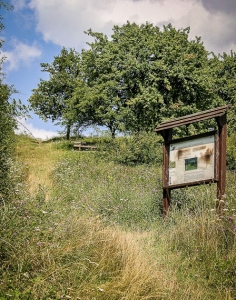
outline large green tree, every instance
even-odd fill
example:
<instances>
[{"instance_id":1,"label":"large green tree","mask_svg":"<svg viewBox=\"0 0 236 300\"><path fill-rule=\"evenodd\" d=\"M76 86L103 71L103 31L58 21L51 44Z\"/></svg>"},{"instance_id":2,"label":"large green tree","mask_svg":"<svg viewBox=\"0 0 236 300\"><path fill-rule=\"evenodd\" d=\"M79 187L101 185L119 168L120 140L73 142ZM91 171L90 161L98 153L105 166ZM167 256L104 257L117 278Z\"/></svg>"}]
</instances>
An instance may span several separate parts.
<instances>
[{"instance_id":1,"label":"large green tree","mask_svg":"<svg viewBox=\"0 0 236 300\"><path fill-rule=\"evenodd\" d=\"M50 119L53 121L66 127L66 135L68 140L70 135L71 129L74 124L79 122L79 117L75 118L74 114L75 112L74 107L71 107L71 98L77 84L77 80L80 70L80 60L79 53L72 49L68 50L64 47L58 56L55 56L53 63L41 63L42 72L47 72L49 76L48 80L40 79L37 89L33 89L32 94L29 100L31 107L42 119L46 120Z\"/></svg>"},{"instance_id":2,"label":"large green tree","mask_svg":"<svg viewBox=\"0 0 236 300\"><path fill-rule=\"evenodd\" d=\"M153 130L156 124L168 118L181 116L214 106L214 94L212 72L209 62L208 53L199 37L189 41L189 28L177 30L170 25L164 26L163 30L148 23L140 25L128 23L122 26L114 26L111 38L101 33L97 33L90 30L86 32L94 38L94 42L89 44L90 48L82 53L83 72L87 90L85 99L81 98L81 91L79 87L75 92L74 97L79 99L78 104L81 110L90 111L96 124L108 126L113 136L117 130L128 130L133 132Z\"/></svg>"},{"instance_id":3,"label":"large green tree","mask_svg":"<svg viewBox=\"0 0 236 300\"><path fill-rule=\"evenodd\" d=\"M128 131L133 132L152 131L157 124L167 119L181 116L210 108L232 101L231 88L228 81L229 76L231 85L235 84L233 67L235 58L226 56L219 58L207 52L200 37L190 40L189 35L190 28L176 30L170 25L160 28L149 23L139 25L128 22L122 26L114 26L111 37L106 36L105 34L88 30L87 34L93 37L93 42L89 43L89 48L79 54L73 50L67 51L64 47L59 56L55 56L53 64L41 64L44 71L49 73L49 80L40 80L38 88L34 90L30 100L32 107L42 118L56 120L67 127L67 137L73 124L79 125L84 124L106 126L114 137L117 131ZM232 68L229 72L229 64Z\"/></svg>"}]
</instances>

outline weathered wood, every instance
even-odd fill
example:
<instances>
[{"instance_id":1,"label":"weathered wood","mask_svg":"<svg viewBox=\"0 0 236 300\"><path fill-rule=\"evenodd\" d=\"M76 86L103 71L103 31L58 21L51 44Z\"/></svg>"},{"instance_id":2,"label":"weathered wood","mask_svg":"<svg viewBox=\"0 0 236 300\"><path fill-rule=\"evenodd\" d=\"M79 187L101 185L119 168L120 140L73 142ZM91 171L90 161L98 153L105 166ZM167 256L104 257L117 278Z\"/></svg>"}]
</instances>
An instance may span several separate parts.
<instances>
[{"instance_id":1,"label":"weathered wood","mask_svg":"<svg viewBox=\"0 0 236 300\"><path fill-rule=\"evenodd\" d=\"M158 132L162 133L163 131L180 126L187 125L197 122L206 120L223 116L231 105L226 105L220 107L200 112L174 119L164 122L157 126L157 128L153 131Z\"/></svg>"},{"instance_id":2,"label":"weathered wood","mask_svg":"<svg viewBox=\"0 0 236 300\"><path fill-rule=\"evenodd\" d=\"M219 130L219 178L217 186L217 197L220 201L225 196L226 182L226 134L227 136L226 129L226 112L223 116L216 118Z\"/></svg>"},{"instance_id":3,"label":"weathered wood","mask_svg":"<svg viewBox=\"0 0 236 300\"><path fill-rule=\"evenodd\" d=\"M73 146L76 151L76 149L80 150L84 150L82 149L87 150L96 150L97 148L97 147L93 145L89 145L79 142L75 142Z\"/></svg>"},{"instance_id":4,"label":"weathered wood","mask_svg":"<svg viewBox=\"0 0 236 300\"><path fill-rule=\"evenodd\" d=\"M163 189L163 216L165 217L167 214L170 206L171 196L171 189L166 188L168 189Z\"/></svg>"},{"instance_id":5,"label":"weathered wood","mask_svg":"<svg viewBox=\"0 0 236 300\"><path fill-rule=\"evenodd\" d=\"M169 150L170 144L169 144L172 139L172 129L167 129L162 132L162 135L165 141L163 147L163 170L162 174L163 174L162 178L163 190L163 215L166 216L170 205L171 197L171 195L170 197L171 190L163 187L168 185L169 177L169 173L168 169L169 165Z\"/></svg>"}]
</instances>

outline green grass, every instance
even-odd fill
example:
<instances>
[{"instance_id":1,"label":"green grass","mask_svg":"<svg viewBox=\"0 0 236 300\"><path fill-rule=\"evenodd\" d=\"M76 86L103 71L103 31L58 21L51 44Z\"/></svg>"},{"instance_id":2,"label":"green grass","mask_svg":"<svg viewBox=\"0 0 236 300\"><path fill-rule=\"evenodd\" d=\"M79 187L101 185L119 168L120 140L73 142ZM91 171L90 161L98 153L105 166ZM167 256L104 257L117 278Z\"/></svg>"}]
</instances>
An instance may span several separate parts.
<instances>
[{"instance_id":1,"label":"green grass","mask_svg":"<svg viewBox=\"0 0 236 300\"><path fill-rule=\"evenodd\" d=\"M1 264L0 285L0 299L115 299L164 299L207 299L236 299L236 255L235 248L236 220L235 173L231 172L227 173L227 196L222 217L216 216L215 204L216 200L216 184L172 191L173 204L167 218L163 220L161 213L162 199L161 176L161 168L155 165L120 165L102 158L94 152L76 152L64 141L56 141L40 143L26 137L18 137L17 157L18 162L12 171L15 177L16 184L12 199L0 211L1 228L0 247Z\"/></svg>"}]
</instances>

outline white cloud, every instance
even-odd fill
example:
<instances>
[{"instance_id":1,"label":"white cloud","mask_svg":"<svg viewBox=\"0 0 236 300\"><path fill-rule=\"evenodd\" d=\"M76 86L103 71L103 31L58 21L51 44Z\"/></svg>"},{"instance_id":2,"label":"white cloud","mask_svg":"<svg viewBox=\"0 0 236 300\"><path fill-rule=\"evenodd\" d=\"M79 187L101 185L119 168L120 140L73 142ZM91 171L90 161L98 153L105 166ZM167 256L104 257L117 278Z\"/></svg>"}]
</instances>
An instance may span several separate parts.
<instances>
[{"instance_id":1,"label":"white cloud","mask_svg":"<svg viewBox=\"0 0 236 300\"><path fill-rule=\"evenodd\" d=\"M37 30L42 33L45 40L50 41L61 46L80 48L85 46L85 42L88 41L88 37L84 35L84 31L90 28L94 31L110 34L113 25L122 25L128 20L139 24L147 22L147 21L159 26L163 24L169 23L178 28L191 27L192 36L201 36L206 42L207 50L228 51L229 47L235 44L235 40L236 21L233 14L228 14L224 11L207 11L200 0L195 0L132 0L67 0L30 0L30 8L35 10L37 18ZM225 39L222 44L222 37Z\"/></svg>"},{"instance_id":2,"label":"white cloud","mask_svg":"<svg viewBox=\"0 0 236 300\"><path fill-rule=\"evenodd\" d=\"M227 15L223 12L218 11L214 13L212 13L204 8L199 2L194 2L191 8L183 19L177 19L172 24L178 27L184 26L182 27L190 26L191 29L190 36L192 38L199 35L202 39L207 50L215 52L215 54L225 52L229 53L231 49L235 49L236 43L236 38L235 34L236 26L236 20L232 15Z\"/></svg>"},{"instance_id":3,"label":"white cloud","mask_svg":"<svg viewBox=\"0 0 236 300\"><path fill-rule=\"evenodd\" d=\"M31 0L30 7L35 10L38 20L37 30L42 33L46 41L51 41L62 46L73 47L78 47L85 43L87 39L83 32L91 28L95 31L98 31L110 34L114 24L120 25L126 23L128 19L130 22L144 23L148 21L156 24L174 19L177 14L179 18L183 17L191 6L191 2L184 2L185 6L179 4L183 0L169 0L165 2L143 1L121 0L109 1L111 0L82 0L78 1L74 0L53 0L49 1L45 0ZM104 32L105 28L108 32Z\"/></svg>"},{"instance_id":4,"label":"white cloud","mask_svg":"<svg viewBox=\"0 0 236 300\"><path fill-rule=\"evenodd\" d=\"M35 43L34 44L30 46L16 39L11 40L12 48L14 48L10 51L6 51L1 53L1 55L6 57L6 67L7 71L16 70L20 67L19 66L23 64L23 65L30 66L30 65L34 59L40 57L42 53Z\"/></svg>"},{"instance_id":5,"label":"white cloud","mask_svg":"<svg viewBox=\"0 0 236 300\"><path fill-rule=\"evenodd\" d=\"M33 124L29 122L24 119L18 119L18 124L17 122L18 128L16 131L17 134L23 133L39 139L46 140L60 135L56 132L49 130L42 129L36 128Z\"/></svg>"}]
</instances>

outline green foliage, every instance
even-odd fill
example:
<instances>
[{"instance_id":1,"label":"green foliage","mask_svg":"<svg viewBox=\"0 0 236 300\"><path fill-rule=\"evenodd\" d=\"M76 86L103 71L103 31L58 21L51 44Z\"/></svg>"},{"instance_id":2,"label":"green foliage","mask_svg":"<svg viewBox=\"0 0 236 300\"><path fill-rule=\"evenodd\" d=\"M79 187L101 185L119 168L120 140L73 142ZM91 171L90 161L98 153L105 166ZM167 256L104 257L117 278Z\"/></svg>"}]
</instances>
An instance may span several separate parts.
<instances>
[{"instance_id":1,"label":"green foliage","mask_svg":"<svg viewBox=\"0 0 236 300\"><path fill-rule=\"evenodd\" d=\"M80 61L79 54L73 49L68 50L64 48L61 51L60 55L54 57L54 61L51 64L47 63L41 63L42 71L49 73L49 80L40 80L37 89L34 89L32 95L29 100L31 107L39 116L45 120L50 119L66 126L67 132L67 138L69 138L72 127L76 122L80 125L79 115L75 123L74 118L75 107L71 107L71 103L70 103L73 92L77 84L77 80L80 70Z\"/></svg>"},{"instance_id":2,"label":"green foliage","mask_svg":"<svg viewBox=\"0 0 236 300\"><path fill-rule=\"evenodd\" d=\"M54 142L53 143L53 147L56 149L66 150L70 150L73 149L73 143L70 141L56 141Z\"/></svg>"},{"instance_id":3,"label":"green foliage","mask_svg":"<svg viewBox=\"0 0 236 300\"><path fill-rule=\"evenodd\" d=\"M225 104L235 102L235 55L228 56L224 54L220 57L210 56L199 37L192 40L189 39L190 28L177 30L170 25L164 26L163 31L158 27L148 23L140 25L128 22L124 26L113 26L113 34L109 38L104 34L88 30L87 34L93 37L94 41L89 44L89 49L84 50L79 54L73 50L67 51L64 47L59 56L55 57L52 64L42 63L43 72L49 72L50 80L41 80L37 89L33 90L33 94L30 98L31 106L42 118L49 118L66 126L68 138L72 129L80 129L87 126L98 125L107 127L113 138L119 132L130 132L135 133L144 131L148 132L153 130L157 124L168 119L179 117ZM234 113L229 113L230 127L234 126Z\"/></svg>"},{"instance_id":4,"label":"green foliage","mask_svg":"<svg viewBox=\"0 0 236 300\"><path fill-rule=\"evenodd\" d=\"M112 35L110 40L105 34L90 31L86 32L95 39L94 43L90 43L90 50L82 52L82 61L86 79L87 87L86 99L79 104L81 108L92 112L99 125L104 125L109 128L114 136L117 130L123 131L128 130L133 132L148 131L153 130L157 124L167 119L182 116L213 107L220 103L220 99L215 97L215 70L200 38L188 41L189 28L177 30L170 25L164 27L163 31L149 23L139 25L128 22L122 26L114 26ZM74 93L81 99L80 87Z\"/></svg>"},{"instance_id":5,"label":"green foliage","mask_svg":"<svg viewBox=\"0 0 236 300\"><path fill-rule=\"evenodd\" d=\"M0 202L2 202L4 197L9 193L10 186L9 185L9 173L11 166L11 161L13 149L14 133L14 126L15 124L12 118L12 107L8 101L10 94L10 88L6 85L0 83L0 125L1 123L0 139L0 195L1 197Z\"/></svg>"},{"instance_id":6,"label":"green foliage","mask_svg":"<svg viewBox=\"0 0 236 300\"><path fill-rule=\"evenodd\" d=\"M12 165L12 157L14 145L14 134L15 122L14 117L16 112L15 109L16 107L14 103L12 105L10 102L10 96L13 91L12 87L8 85L3 83L4 78L2 72L2 65L5 59L1 57L0 62L0 122L1 126L0 135L0 206L4 203L8 201L12 192L12 188L11 175L10 173ZM0 7L4 6L3 7L7 9L10 9L10 7L2 1L0 1ZM5 28L2 22L2 18L0 15L0 32ZM0 43L0 47L3 45Z\"/></svg>"},{"instance_id":7,"label":"green foliage","mask_svg":"<svg viewBox=\"0 0 236 300\"><path fill-rule=\"evenodd\" d=\"M235 128L236 121L235 123L236 107L236 54L232 50L230 55L224 53L217 58L216 57L211 61L212 65L212 69L215 73L215 89L214 93L216 98L220 99L221 103L231 104L232 105L228 113L228 130L229 134L234 134L236 127Z\"/></svg>"},{"instance_id":8,"label":"green foliage","mask_svg":"<svg viewBox=\"0 0 236 300\"><path fill-rule=\"evenodd\" d=\"M119 137L115 139L111 139L108 143L105 143L98 148L102 151L98 154L104 158L115 162L116 163L127 165L134 165L143 164L152 165L156 165L160 166L162 161L162 145L160 139L156 134L146 133L141 133L137 135L132 135L128 137Z\"/></svg>"},{"instance_id":9,"label":"green foliage","mask_svg":"<svg viewBox=\"0 0 236 300\"><path fill-rule=\"evenodd\" d=\"M236 168L236 150L235 141L236 137L234 133L227 138L227 144L226 161L226 166L228 170L235 170Z\"/></svg>"}]
</instances>

